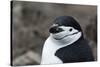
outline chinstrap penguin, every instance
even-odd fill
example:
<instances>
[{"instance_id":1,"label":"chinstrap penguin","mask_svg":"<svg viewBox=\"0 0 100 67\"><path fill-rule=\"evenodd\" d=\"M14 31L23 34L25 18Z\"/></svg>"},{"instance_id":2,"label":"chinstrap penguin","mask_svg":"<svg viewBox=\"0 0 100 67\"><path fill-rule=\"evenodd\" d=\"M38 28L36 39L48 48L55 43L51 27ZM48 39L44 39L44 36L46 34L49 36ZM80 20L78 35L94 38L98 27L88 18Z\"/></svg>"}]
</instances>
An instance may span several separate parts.
<instances>
[{"instance_id":1,"label":"chinstrap penguin","mask_svg":"<svg viewBox=\"0 0 100 67\"><path fill-rule=\"evenodd\" d=\"M64 63L79 62L94 61L94 60L91 49L88 44L87 40L84 39L83 33L81 28L77 21L72 17L70 16L59 16L61 17L57 17L53 22L55 23L50 27L49 31L50 33L50 35L45 42L43 49L42 54L41 64L53 64Z\"/></svg>"}]
</instances>

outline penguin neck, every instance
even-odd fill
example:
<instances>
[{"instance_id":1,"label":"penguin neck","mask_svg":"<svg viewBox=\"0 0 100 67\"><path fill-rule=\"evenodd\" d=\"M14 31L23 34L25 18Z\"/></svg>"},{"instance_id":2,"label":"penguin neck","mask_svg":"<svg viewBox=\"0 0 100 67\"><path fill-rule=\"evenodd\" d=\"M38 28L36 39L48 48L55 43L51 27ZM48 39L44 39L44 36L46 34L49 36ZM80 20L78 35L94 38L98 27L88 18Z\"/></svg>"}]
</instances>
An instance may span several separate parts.
<instances>
[{"instance_id":1,"label":"penguin neck","mask_svg":"<svg viewBox=\"0 0 100 67\"><path fill-rule=\"evenodd\" d=\"M78 41L78 40L83 38L83 36L81 32L80 32L76 34L71 36L65 37L64 39L60 40L55 40L51 35L51 40L54 44L55 42L55 45L62 46L66 46L70 45L75 42Z\"/></svg>"}]
</instances>

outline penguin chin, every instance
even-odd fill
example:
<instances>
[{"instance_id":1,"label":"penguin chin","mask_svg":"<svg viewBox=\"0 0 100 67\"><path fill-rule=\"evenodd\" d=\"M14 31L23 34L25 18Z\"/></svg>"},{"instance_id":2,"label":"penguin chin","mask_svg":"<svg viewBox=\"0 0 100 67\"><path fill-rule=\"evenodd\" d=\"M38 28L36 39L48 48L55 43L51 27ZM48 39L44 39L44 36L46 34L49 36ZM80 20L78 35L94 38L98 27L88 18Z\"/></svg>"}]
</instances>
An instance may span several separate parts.
<instances>
[{"instance_id":1,"label":"penguin chin","mask_svg":"<svg viewBox=\"0 0 100 67\"><path fill-rule=\"evenodd\" d=\"M75 33L68 35L63 36L65 35L61 36L59 35L61 37L57 37L57 34L56 36L52 35L54 36L51 36L52 40L54 43L58 43L58 45L62 45L63 43L63 45L67 44L67 45L71 44L76 41L82 36L82 32L77 32ZM63 37L63 38L62 39L62 37Z\"/></svg>"},{"instance_id":2,"label":"penguin chin","mask_svg":"<svg viewBox=\"0 0 100 67\"><path fill-rule=\"evenodd\" d=\"M54 39L59 40L61 40L68 37L68 38L74 35L80 33L78 32L74 32L76 33L65 35L64 36L57 38L59 37L54 37Z\"/></svg>"},{"instance_id":3,"label":"penguin chin","mask_svg":"<svg viewBox=\"0 0 100 67\"><path fill-rule=\"evenodd\" d=\"M69 34L68 33L65 35L66 32L58 33L57 34L52 34L52 36L55 40L64 40L64 39L70 39L73 38L74 36L77 36L78 33L80 33L80 32L75 32L70 34L70 33ZM62 34L63 33L63 34Z\"/></svg>"}]
</instances>

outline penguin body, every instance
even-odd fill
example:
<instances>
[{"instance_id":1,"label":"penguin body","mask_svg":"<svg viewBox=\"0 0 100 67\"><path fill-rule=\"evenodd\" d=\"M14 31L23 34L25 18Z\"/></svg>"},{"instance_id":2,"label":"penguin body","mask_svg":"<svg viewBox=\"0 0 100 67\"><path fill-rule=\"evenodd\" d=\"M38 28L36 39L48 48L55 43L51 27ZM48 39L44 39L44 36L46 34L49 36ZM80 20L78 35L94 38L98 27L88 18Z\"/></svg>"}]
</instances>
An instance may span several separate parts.
<instances>
[{"instance_id":1,"label":"penguin body","mask_svg":"<svg viewBox=\"0 0 100 67\"><path fill-rule=\"evenodd\" d=\"M41 64L52 64L65 63L74 62L78 62L93 61L94 59L92 53L87 41L84 39L82 30L80 26L75 19L69 16L61 16L59 17L54 20L54 24L51 26L49 30L50 34L50 35L45 42L43 49L42 56Z\"/></svg>"},{"instance_id":2,"label":"penguin body","mask_svg":"<svg viewBox=\"0 0 100 67\"><path fill-rule=\"evenodd\" d=\"M79 39L79 40L70 45L57 50L55 54L56 56L60 58L63 62L64 63L77 62L81 62L94 61L94 59L89 45L87 45L88 42L87 41L83 39ZM80 44L81 44L81 45L80 46Z\"/></svg>"}]
</instances>

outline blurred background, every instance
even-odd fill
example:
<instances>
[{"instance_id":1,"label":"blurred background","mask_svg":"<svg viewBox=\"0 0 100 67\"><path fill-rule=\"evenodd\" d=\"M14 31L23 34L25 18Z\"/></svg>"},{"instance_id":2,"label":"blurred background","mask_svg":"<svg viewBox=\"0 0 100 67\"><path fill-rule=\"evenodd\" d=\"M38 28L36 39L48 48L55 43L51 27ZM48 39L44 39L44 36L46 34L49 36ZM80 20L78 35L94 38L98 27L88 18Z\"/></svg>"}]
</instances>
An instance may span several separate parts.
<instances>
[{"instance_id":1,"label":"blurred background","mask_svg":"<svg viewBox=\"0 0 100 67\"><path fill-rule=\"evenodd\" d=\"M97 60L97 6L89 5L81 5L65 4L49 3L35 2L21 1L17 1L13 0L11 3L11 9L12 17L11 15L12 32L11 30L12 36L12 41L11 48L12 46L11 53L12 51L11 58L12 56L11 63L11 64L15 66L20 65L36 65L40 64L41 58L41 54L43 46L43 45L45 41L49 35L48 28L54 23L52 22L56 17L66 15L74 17L79 23L81 26L86 39L89 41L89 44L92 49L95 60Z\"/></svg>"}]
</instances>

